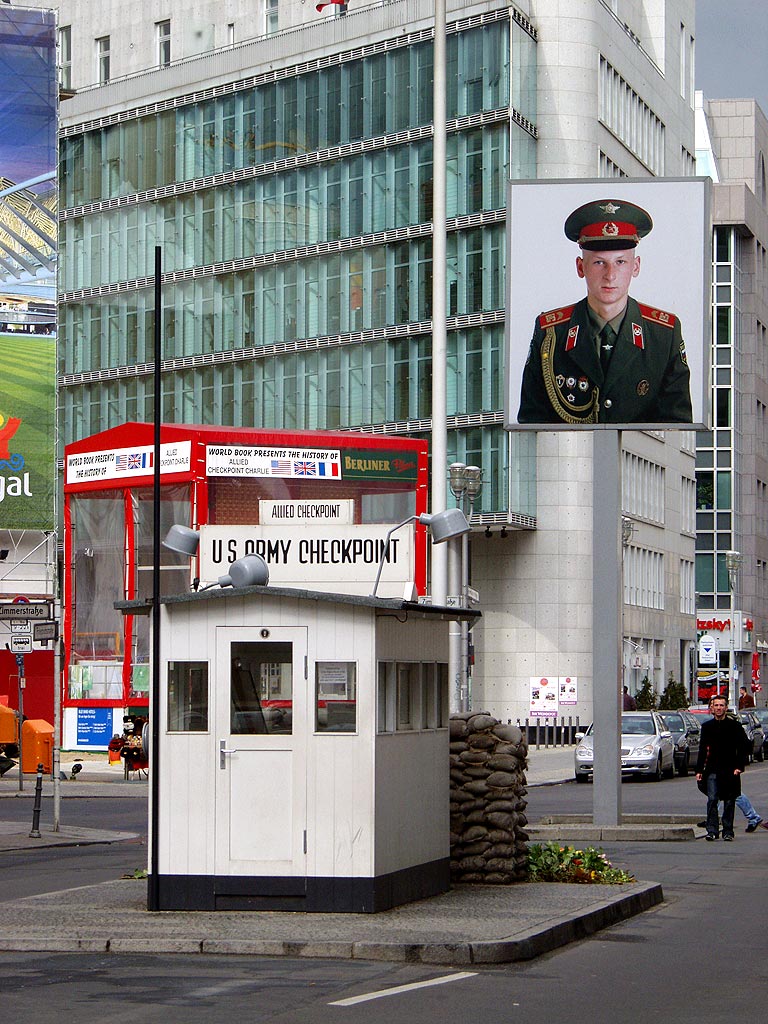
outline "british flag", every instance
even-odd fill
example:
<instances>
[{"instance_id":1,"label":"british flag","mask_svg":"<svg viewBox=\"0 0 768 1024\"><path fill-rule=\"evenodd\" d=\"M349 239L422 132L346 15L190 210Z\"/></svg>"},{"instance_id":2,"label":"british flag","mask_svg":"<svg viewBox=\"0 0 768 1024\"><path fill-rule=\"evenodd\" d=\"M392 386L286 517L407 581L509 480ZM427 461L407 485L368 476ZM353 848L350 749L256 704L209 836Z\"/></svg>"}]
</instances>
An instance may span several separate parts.
<instances>
[{"instance_id":1,"label":"british flag","mask_svg":"<svg viewBox=\"0 0 768 1024\"><path fill-rule=\"evenodd\" d=\"M317 476L317 462L294 462L294 475L299 476Z\"/></svg>"},{"instance_id":2,"label":"british flag","mask_svg":"<svg viewBox=\"0 0 768 1024\"><path fill-rule=\"evenodd\" d=\"M119 471L132 471L152 468L152 453L139 453L120 454L116 455L116 469Z\"/></svg>"}]
</instances>

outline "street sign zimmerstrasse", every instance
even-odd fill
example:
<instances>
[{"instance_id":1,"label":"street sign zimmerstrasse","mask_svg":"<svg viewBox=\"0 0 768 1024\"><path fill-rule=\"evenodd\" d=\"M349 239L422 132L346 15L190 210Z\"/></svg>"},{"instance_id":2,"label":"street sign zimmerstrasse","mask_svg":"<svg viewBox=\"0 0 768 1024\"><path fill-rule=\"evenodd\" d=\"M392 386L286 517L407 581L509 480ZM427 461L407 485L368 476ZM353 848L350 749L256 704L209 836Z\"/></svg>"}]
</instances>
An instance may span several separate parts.
<instances>
[{"instance_id":1,"label":"street sign zimmerstrasse","mask_svg":"<svg viewBox=\"0 0 768 1024\"><path fill-rule=\"evenodd\" d=\"M48 619L50 614L48 602L32 602L22 603L0 602L0 620L38 620Z\"/></svg>"}]
</instances>

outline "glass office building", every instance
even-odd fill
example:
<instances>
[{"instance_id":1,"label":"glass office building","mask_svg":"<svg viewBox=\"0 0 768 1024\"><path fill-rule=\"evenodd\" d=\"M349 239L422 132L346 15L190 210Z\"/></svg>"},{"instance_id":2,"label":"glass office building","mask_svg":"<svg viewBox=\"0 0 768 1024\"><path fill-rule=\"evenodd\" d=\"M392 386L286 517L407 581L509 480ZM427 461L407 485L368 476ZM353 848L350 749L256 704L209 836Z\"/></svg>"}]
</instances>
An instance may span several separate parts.
<instances>
[{"instance_id":1,"label":"glass office building","mask_svg":"<svg viewBox=\"0 0 768 1024\"><path fill-rule=\"evenodd\" d=\"M428 435L431 411L432 32L414 27L354 48L309 57L294 41L295 63L256 72L244 63L225 85L196 88L64 127L61 142L60 406L62 444L126 421L153 419L154 247L161 247L163 278L163 420L168 422L290 429L343 429ZM504 7L448 23L448 381L449 457L483 466L486 482L475 509L487 518L533 525L533 441L507 437L501 425L502 406L506 179L536 175L536 33L519 11ZM311 27L292 34L310 37Z\"/></svg>"}]
</instances>

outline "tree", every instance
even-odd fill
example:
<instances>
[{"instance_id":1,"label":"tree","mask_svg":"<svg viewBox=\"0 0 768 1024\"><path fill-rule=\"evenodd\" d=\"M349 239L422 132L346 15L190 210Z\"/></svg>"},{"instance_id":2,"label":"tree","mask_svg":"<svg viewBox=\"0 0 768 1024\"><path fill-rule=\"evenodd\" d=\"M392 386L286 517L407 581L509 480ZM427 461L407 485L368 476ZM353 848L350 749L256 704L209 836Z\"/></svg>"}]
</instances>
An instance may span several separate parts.
<instances>
[{"instance_id":1,"label":"tree","mask_svg":"<svg viewBox=\"0 0 768 1024\"><path fill-rule=\"evenodd\" d=\"M671 671L670 673L668 683L660 698L658 706L660 710L674 710L688 707L689 703L688 695L683 684L676 681Z\"/></svg>"},{"instance_id":2,"label":"tree","mask_svg":"<svg viewBox=\"0 0 768 1024\"><path fill-rule=\"evenodd\" d=\"M647 674L642 681L640 688L636 694L636 702L638 710L650 710L656 708L656 693Z\"/></svg>"}]
</instances>

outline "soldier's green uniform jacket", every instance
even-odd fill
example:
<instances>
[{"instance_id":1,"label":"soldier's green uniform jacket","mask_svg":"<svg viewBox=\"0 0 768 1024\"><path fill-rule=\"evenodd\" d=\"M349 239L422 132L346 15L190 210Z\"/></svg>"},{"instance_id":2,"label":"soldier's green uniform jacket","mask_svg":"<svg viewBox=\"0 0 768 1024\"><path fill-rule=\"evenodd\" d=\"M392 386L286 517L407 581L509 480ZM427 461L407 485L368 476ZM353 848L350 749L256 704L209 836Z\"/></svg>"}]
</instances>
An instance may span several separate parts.
<instances>
[{"instance_id":1,"label":"soldier's green uniform jacket","mask_svg":"<svg viewBox=\"0 0 768 1024\"><path fill-rule=\"evenodd\" d=\"M691 422L690 376L679 320L675 315L637 302L629 296L626 312L605 375L594 342L594 328L588 312L586 298L572 305L541 314L537 320L523 375L518 423L640 423Z\"/></svg>"}]
</instances>

